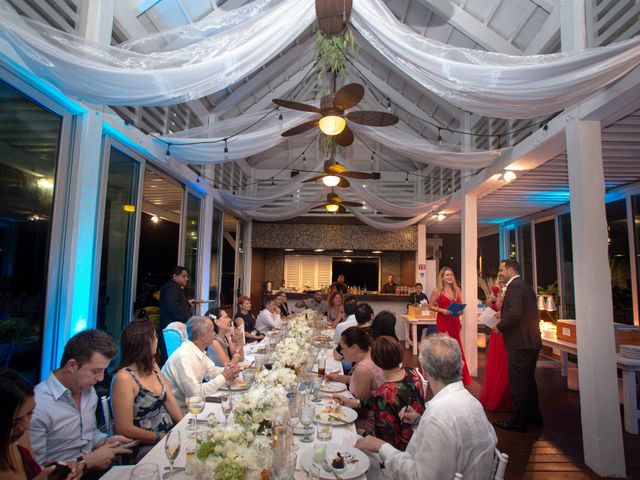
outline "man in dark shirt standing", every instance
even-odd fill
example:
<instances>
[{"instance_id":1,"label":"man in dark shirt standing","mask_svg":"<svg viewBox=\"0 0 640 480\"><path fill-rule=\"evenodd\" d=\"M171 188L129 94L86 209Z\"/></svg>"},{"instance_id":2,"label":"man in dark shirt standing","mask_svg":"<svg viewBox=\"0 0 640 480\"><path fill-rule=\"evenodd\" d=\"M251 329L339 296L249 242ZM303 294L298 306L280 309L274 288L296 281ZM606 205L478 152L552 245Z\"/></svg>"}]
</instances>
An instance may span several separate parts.
<instances>
[{"instance_id":1,"label":"man in dark shirt standing","mask_svg":"<svg viewBox=\"0 0 640 480\"><path fill-rule=\"evenodd\" d=\"M160 321L158 334L158 349L160 353L160 361L159 365L162 366L167 359L167 352L162 331L169 324L176 321L186 323L193 314L192 308L194 304L194 300L186 297L183 290L189 282L189 275L186 268L177 265L171 272L170 280L160 288L160 298L159 302L160 314Z\"/></svg>"},{"instance_id":2,"label":"man in dark shirt standing","mask_svg":"<svg viewBox=\"0 0 640 480\"><path fill-rule=\"evenodd\" d=\"M502 332L505 346L507 350L508 376L509 388L513 398L513 408L510 422L494 422L499 428L524 433L528 424L541 427L543 422L541 413L539 409L537 384L534 376L538 357L542 344L540 335L536 292L520 276L520 265L515 260L507 259L500 263L499 278L507 284L500 314L500 321L497 325L497 329Z\"/></svg>"},{"instance_id":3,"label":"man in dark shirt standing","mask_svg":"<svg viewBox=\"0 0 640 480\"><path fill-rule=\"evenodd\" d=\"M395 284L394 277L393 275L388 275L387 280L387 281L383 286L381 291L385 294L395 294L397 285Z\"/></svg>"},{"instance_id":4,"label":"man in dark shirt standing","mask_svg":"<svg viewBox=\"0 0 640 480\"><path fill-rule=\"evenodd\" d=\"M348 287L345 283L345 277L343 274L339 274L336 281L332 285L332 289L333 289L343 294L347 294L348 292Z\"/></svg>"},{"instance_id":5,"label":"man in dark shirt standing","mask_svg":"<svg viewBox=\"0 0 640 480\"><path fill-rule=\"evenodd\" d=\"M415 292L409 296L409 303L413 305L418 305L423 300L428 300L428 298L423 292L423 285L420 283L416 283L415 286Z\"/></svg>"}]
</instances>

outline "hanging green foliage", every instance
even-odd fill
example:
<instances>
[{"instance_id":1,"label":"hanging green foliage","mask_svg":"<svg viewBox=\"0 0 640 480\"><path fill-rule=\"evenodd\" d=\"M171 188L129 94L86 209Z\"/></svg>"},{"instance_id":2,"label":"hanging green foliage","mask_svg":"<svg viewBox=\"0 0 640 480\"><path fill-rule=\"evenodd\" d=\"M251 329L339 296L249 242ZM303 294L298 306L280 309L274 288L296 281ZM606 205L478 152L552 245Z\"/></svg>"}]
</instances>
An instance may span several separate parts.
<instances>
[{"instance_id":1,"label":"hanging green foliage","mask_svg":"<svg viewBox=\"0 0 640 480\"><path fill-rule=\"evenodd\" d=\"M350 50L359 51L359 47L356 43L354 35L351 29L347 27L342 33L328 37L321 31L317 32L315 47L319 57L318 64L321 74L328 71L344 79L347 73L347 55Z\"/></svg>"},{"instance_id":2,"label":"hanging green foliage","mask_svg":"<svg viewBox=\"0 0 640 480\"><path fill-rule=\"evenodd\" d=\"M332 137L321 132L320 133L318 139L318 146L319 152L323 157L334 158L337 154L340 147L334 140Z\"/></svg>"}]
</instances>

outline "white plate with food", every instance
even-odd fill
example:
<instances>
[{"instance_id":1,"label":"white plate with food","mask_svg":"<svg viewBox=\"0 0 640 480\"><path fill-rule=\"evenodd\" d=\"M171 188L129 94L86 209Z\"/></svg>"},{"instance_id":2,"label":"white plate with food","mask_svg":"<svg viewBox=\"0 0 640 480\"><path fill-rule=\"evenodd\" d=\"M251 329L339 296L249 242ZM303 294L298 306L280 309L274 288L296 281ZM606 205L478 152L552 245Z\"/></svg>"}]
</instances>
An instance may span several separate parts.
<instances>
[{"instance_id":1,"label":"white plate with food","mask_svg":"<svg viewBox=\"0 0 640 480\"><path fill-rule=\"evenodd\" d=\"M320 466L320 478L326 480L335 480L336 475L345 480L356 478L366 473L370 465L369 459L366 454L356 448L333 444L327 444L325 455L323 460L315 459L315 446L308 449L300 456L300 466L307 472L313 464Z\"/></svg>"},{"instance_id":2,"label":"white plate with food","mask_svg":"<svg viewBox=\"0 0 640 480\"><path fill-rule=\"evenodd\" d=\"M346 384L339 382L333 382L323 382L319 388L320 392L331 393L336 393L341 392L347 390Z\"/></svg>"},{"instance_id":3,"label":"white plate with food","mask_svg":"<svg viewBox=\"0 0 640 480\"><path fill-rule=\"evenodd\" d=\"M234 383L233 382L229 388L228 389L226 385L221 387L220 390L235 391L242 391L247 389L247 385L246 384L243 380L239 379L237 379Z\"/></svg>"},{"instance_id":4,"label":"white plate with food","mask_svg":"<svg viewBox=\"0 0 640 480\"><path fill-rule=\"evenodd\" d=\"M326 405L321 405L316 408L315 415L315 420L317 424L327 425L329 424L334 425L349 424L354 422L359 417L356 411L350 408L334 403L330 403Z\"/></svg>"}]
</instances>

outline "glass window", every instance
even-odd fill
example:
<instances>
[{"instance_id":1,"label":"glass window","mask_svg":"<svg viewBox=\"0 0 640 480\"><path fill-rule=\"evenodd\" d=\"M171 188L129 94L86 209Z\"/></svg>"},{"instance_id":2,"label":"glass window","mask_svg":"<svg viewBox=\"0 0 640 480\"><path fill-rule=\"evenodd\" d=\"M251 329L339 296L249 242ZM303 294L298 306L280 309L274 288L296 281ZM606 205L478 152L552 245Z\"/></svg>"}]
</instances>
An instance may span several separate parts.
<instances>
[{"instance_id":1,"label":"glass window","mask_svg":"<svg viewBox=\"0 0 640 480\"><path fill-rule=\"evenodd\" d=\"M555 223L553 219L535 224L536 271L537 275L537 289L543 291L548 294L553 294L556 301L558 293L557 282L557 264L555 230Z\"/></svg>"},{"instance_id":2,"label":"glass window","mask_svg":"<svg viewBox=\"0 0 640 480\"><path fill-rule=\"evenodd\" d=\"M521 265L521 274L524 280L530 284L533 284L533 270L532 253L531 232L531 228L530 224L520 226L517 230L518 238L518 261Z\"/></svg>"},{"instance_id":3,"label":"glass window","mask_svg":"<svg viewBox=\"0 0 640 480\"><path fill-rule=\"evenodd\" d=\"M40 370L51 224L54 195L57 191L56 172L62 118L19 94L5 84L0 82L0 109L2 120L0 124L0 227L0 345L9 347L8 365L20 372L33 383L40 381Z\"/></svg>"},{"instance_id":4,"label":"glass window","mask_svg":"<svg viewBox=\"0 0 640 480\"><path fill-rule=\"evenodd\" d=\"M559 224L561 248L560 247L561 259L562 293L564 298L559 299L562 305L561 310L564 318L575 319L575 302L574 293L573 270L572 236L571 231L571 221L570 214L568 213L558 217Z\"/></svg>"},{"instance_id":5,"label":"glass window","mask_svg":"<svg viewBox=\"0 0 640 480\"><path fill-rule=\"evenodd\" d=\"M114 147L109 149L109 163L104 211L104 221L102 241L97 327L106 331L115 338L119 338L124 325L131 320L131 310L134 244L139 171L140 163Z\"/></svg>"},{"instance_id":6,"label":"glass window","mask_svg":"<svg viewBox=\"0 0 640 480\"><path fill-rule=\"evenodd\" d=\"M201 200L193 194L188 193L187 198L185 233L184 246L185 244L184 265L189 274L190 281L184 290L187 298L199 298L198 294L197 283L198 273L197 269L198 265L198 251L200 216L200 210Z\"/></svg>"},{"instance_id":7,"label":"glass window","mask_svg":"<svg viewBox=\"0 0 640 480\"><path fill-rule=\"evenodd\" d=\"M496 278L498 272L500 260L499 249L499 234L495 234L478 238L478 270L480 274L490 277Z\"/></svg>"},{"instance_id":8,"label":"glass window","mask_svg":"<svg viewBox=\"0 0 640 480\"><path fill-rule=\"evenodd\" d=\"M516 232L515 227L511 229L507 230L506 234L507 240L507 251L506 253L508 258L512 259L516 259L517 255L516 244Z\"/></svg>"},{"instance_id":9,"label":"glass window","mask_svg":"<svg viewBox=\"0 0 640 480\"><path fill-rule=\"evenodd\" d=\"M633 324L633 305L631 291L631 284L627 218L626 201L623 199L606 204L606 212L608 228L608 251L612 286L613 314L615 322Z\"/></svg>"},{"instance_id":10,"label":"glass window","mask_svg":"<svg viewBox=\"0 0 640 480\"><path fill-rule=\"evenodd\" d=\"M221 254L220 251L222 239L222 212L214 207L213 215L212 230L210 273L209 300L216 300L216 303L212 303L210 307L219 306L219 294L220 258Z\"/></svg>"},{"instance_id":11,"label":"glass window","mask_svg":"<svg viewBox=\"0 0 640 480\"><path fill-rule=\"evenodd\" d=\"M220 303L221 307L226 309L233 308L235 299L234 295L235 283L236 249L238 236L238 219L232 215L225 213L223 216L223 231L222 250Z\"/></svg>"},{"instance_id":12,"label":"glass window","mask_svg":"<svg viewBox=\"0 0 640 480\"><path fill-rule=\"evenodd\" d=\"M243 293L243 285L245 260L244 241L245 223L242 221L238 221L237 248L238 256L236 270L236 298L242 295L248 294L249 292ZM236 303L234 298L234 304Z\"/></svg>"}]
</instances>

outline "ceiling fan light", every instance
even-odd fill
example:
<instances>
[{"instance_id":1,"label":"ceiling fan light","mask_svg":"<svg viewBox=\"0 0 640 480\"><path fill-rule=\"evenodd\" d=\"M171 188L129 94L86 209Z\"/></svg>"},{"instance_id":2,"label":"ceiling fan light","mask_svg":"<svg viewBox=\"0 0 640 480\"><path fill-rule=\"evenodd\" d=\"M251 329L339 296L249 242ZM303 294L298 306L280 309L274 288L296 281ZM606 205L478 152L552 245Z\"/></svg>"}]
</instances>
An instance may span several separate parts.
<instances>
[{"instance_id":1,"label":"ceiling fan light","mask_svg":"<svg viewBox=\"0 0 640 480\"><path fill-rule=\"evenodd\" d=\"M331 175L327 175L322 178L322 180L323 184L327 186L332 187L336 186L339 184L341 179L339 177Z\"/></svg>"},{"instance_id":2,"label":"ceiling fan light","mask_svg":"<svg viewBox=\"0 0 640 480\"><path fill-rule=\"evenodd\" d=\"M339 205L335 204L326 204L325 207L325 209L329 212L333 213L338 211L339 209Z\"/></svg>"},{"instance_id":3,"label":"ceiling fan light","mask_svg":"<svg viewBox=\"0 0 640 480\"><path fill-rule=\"evenodd\" d=\"M327 135L331 136L340 134L346 126L346 121L343 117L334 115L323 116L319 121L319 127L322 132Z\"/></svg>"}]
</instances>

